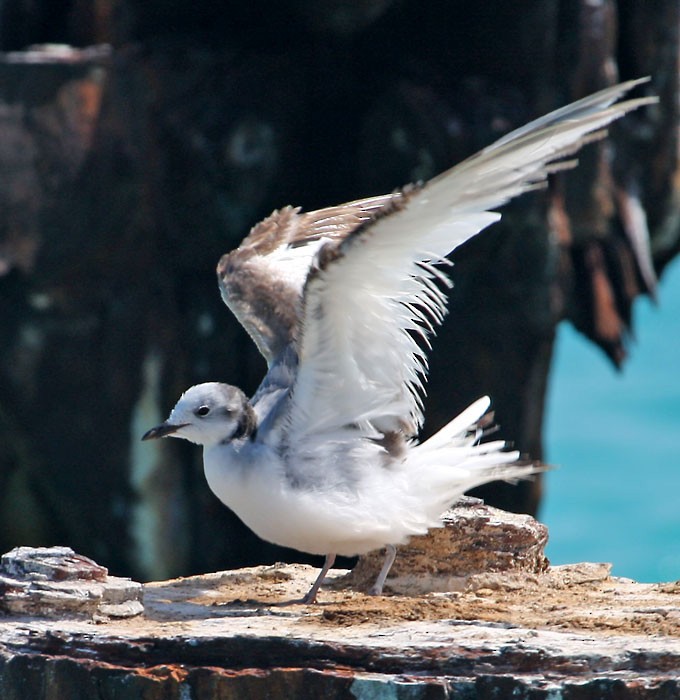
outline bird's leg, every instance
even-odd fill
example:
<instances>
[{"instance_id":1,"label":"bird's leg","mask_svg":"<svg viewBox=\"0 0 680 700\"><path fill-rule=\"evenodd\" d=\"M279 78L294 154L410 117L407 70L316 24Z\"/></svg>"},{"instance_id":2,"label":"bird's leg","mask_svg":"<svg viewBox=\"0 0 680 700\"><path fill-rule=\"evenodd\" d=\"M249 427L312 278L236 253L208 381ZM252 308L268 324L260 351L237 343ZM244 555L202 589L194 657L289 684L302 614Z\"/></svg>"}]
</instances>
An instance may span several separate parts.
<instances>
[{"instance_id":1,"label":"bird's leg","mask_svg":"<svg viewBox=\"0 0 680 700\"><path fill-rule=\"evenodd\" d=\"M316 580L306 595L299 601L303 604L311 604L315 603L318 590L329 570L335 561L336 555L334 554L327 554L325 558L324 564Z\"/></svg>"},{"instance_id":2,"label":"bird's leg","mask_svg":"<svg viewBox=\"0 0 680 700\"><path fill-rule=\"evenodd\" d=\"M385 560L382 568L373 586L368 591L369 595L381 595L382 593L384 584L388 574L394 562L396 555L396 547L389 543L385 548Z\"/></svg>"}]
</instances>

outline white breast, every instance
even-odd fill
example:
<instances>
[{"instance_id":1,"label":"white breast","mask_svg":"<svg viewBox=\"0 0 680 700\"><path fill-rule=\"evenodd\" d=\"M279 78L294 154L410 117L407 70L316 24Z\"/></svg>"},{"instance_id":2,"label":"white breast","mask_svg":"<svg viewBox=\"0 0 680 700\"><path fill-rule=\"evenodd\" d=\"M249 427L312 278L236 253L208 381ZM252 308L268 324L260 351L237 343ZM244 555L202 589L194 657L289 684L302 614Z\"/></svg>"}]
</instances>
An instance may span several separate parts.
<instances>
[{"instance_id":1,"label":"white breast","mask_svg":"<svg viewBox=\"0 0 680 700\"><path fill-rule=\"evenodd\" d=\"M211 489L220 500L231 509L262 539L283 546L314 554L334 553L349 556L364 553L383 546L387 542L402 543L412 534L423 532L436 523L424 521L415 514L418 510L399 473L381 469L377 471L368 469L370 482L331 488L303 486L291 482L286 475L284 464L275 452L261 443L247 443L239 449L230 445L220 445L204 450L204 466L206 478ZM374 483L377 476L382 483Z\"/></svg>"}]
</instances>

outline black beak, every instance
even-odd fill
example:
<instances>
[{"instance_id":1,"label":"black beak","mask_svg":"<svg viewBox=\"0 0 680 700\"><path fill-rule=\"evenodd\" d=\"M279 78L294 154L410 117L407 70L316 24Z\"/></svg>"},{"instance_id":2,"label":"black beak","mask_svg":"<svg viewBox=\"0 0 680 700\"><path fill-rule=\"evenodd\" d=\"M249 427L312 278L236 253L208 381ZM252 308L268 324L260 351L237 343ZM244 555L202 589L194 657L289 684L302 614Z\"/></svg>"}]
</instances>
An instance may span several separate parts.
<instances>
[{"instance_id":1,"label":"black beak","mask_svg":"<svg viewBox=\"0 0 680 700\"><path fill-rule=\"evenodd\" d=\"M174 433L178 430L188 424L187 423L174 425L166 422L159 425L151 429L144 434L141 439L143 441L165 437Z\"/></svg>"}]
</instances>

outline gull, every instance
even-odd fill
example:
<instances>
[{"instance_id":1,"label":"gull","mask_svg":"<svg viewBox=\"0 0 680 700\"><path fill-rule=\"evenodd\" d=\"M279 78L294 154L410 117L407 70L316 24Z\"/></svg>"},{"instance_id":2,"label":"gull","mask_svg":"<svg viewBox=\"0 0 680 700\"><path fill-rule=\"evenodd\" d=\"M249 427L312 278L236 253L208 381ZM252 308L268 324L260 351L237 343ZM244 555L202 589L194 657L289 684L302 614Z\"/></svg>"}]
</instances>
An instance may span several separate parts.
<instances>
[{"instance_id":1,"label":"gull","mask_svg":"<svg viewBox=\"0 0 680 700\"><path fill-rule=\"evenodd\" d=\"M314 603L320 586L337 555L354 556L385 547L385 562L370 593L381 594L398 545L441 524L441 514L469 489L494 480L518 480L543 469L540 465L520 462L503 440L482 441L490 400L483 396L430 438L419 443L429 342L446 312L448 278L442 269L450 252L501 218L495 209L524 192L545 186L549 174L575 166L574 160L564 161L583 145L603 137L608 124L632 110L655 101L652 97L616 101L646 78L610 87L555 111L520 128L423 185L310 212L287 206L255 225L237 249L223 256L216 269L222 297L267 360L268 372L252 399L236 386L211 381L191 387L179 399L165 422L147 432L142 440L175 436L203 446L204 474L212 492L263 540L326 557L321 571L301 603Z\"/></svg>"}]
</instances>

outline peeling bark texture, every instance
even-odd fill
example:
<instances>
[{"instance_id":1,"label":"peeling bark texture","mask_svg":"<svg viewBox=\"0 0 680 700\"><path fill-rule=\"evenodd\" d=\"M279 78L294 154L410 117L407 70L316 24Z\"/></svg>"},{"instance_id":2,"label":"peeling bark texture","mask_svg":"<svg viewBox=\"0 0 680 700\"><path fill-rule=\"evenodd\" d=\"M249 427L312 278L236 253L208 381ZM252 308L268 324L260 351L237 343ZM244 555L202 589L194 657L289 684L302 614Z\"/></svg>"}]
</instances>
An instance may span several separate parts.
<instances>
[{"instance_id":1,"label":"peeling bark texture","mask_svg":"<svg viewBox=\"0 0 680 700\"><path fill-rule=\"evenodd\" d=\"M49 605L0 617L0 696L5 700L65 698L135 700L245 698L339 698L478 699L507 698L592 700L670 700L680 697L680 587L676 584L642 584L610 577L608 565L580 564L531 571L521 567L501 573L477 570L474 552L478 537L469 532L457 557L467 573L452 590L371 597L347 587L350 577L336 571L317 605L290 604L317 574L310 566L278 564L145 584L143 614L128 618L75 616ZM35 569L65 557L64 552L23 549L12 553L12 561ZM448 569L423 558L420 567L412 561L411 577L427 591ZM518 527L519 522L489 508L485 512L498 538ZM479 504L452 510L450 524L479 511ZM82 566L83 558L70 552L66 557L82 573L97 565ZM423 537L419 547L426 553L439 546ZM77 577L63 582L65 591L82 583ZM534 544L541 547L540 526ZM531 529L529 517L520 527ZM0 605L8 594L0 590Z\"/></svg>"},{"instance_id":2,"label":"peeling bark texture","mask_svg":"<svg viewBox=\"0 0 680 700\"><path fill-rule=\"evenodd\" d=\"M528 119L615 81L650 74L660 105L629 116L612 129L610 140L584 150L578 170L556 177L550 191L525 197L505 209L503 222L456 253L450 315L435 344L427 409L429 434L481 394L492 395L502 435L536 460L542 457L543 407L556 324L567 317L618 364L624 362L635 297L654 291L656 277L678 250L678 34L680 7L676 0L643 3L631 0L420 3L415 0L220 3L149 0L3 1L0 8L0 171L0 552L18 545L67 544L120 574L149 579L300 557L260 542L210 494L203 480L199 450L178 443L138 444L139 435L163 418L183 389L202 380L223 380L253 391L265 370L254 346L220 302L213 271L218 259L275 207L291 204L310 209L385 191L435 174ZM487 501L515 511L536 512L541 480L483 489Z\"/></svg>"}]
</instances>

